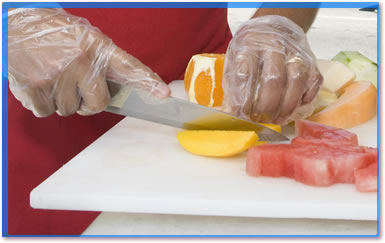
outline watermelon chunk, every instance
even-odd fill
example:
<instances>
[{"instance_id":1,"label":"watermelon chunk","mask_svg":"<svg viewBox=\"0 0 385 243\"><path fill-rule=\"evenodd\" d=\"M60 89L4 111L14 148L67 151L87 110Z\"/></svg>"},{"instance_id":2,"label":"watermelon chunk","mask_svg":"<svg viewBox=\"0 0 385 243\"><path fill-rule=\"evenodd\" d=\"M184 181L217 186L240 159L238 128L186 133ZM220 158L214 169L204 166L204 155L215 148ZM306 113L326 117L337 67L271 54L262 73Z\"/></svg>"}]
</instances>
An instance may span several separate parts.
<instances>
[{"instance_id":1,"label":"watermelon chunk","mask_svg":"<svg viewBox=\"0 0 385 243\"><path fill-rule=\"evenodd\" d=\"M303 145L326 146L330 146L332 147L338 145L349 145L352 143L349 141L341 140L323 139L318 139L311 137L296 137L292 139L291 144L299 145Z\"/></svg>"},{"instance_id":2,"label":"watermelon chunk","mask_svg":"<svg viewBox=\"0 0 385 243\"><path fill-rule=\"evenodd\" d=\"M289 164L286 158L286 154L293 150L293 146L289 144L265 144L262 146L257 146L249 149L247 159L246 168L246 172L251 176L263 176L278 177L286 175L292 175L292 168L289 168L286 172L286 168Z\"/></svg>"},{"instance_id":3,"label":"watermelon chunk","mask_svg":"<svg viewBox=\"0 0 385 243\"><path fill-rule=\"evenodd\" d=\"M307 145L285 144L266 144L258 146L249 149L246 166L246 172L251 176L261 176L278 177L283 176L292 178L305 184L316 186L329 186L338 183L354 183L354 171L358 169L365 168L370 164L377 160L370 149L369 153L365 147L353 146L337 146L324 145L316 146L311 144Z\"/></svg>"},{"instance_id":4,"label":"watermelon chunk","mask_svg":"<svg viewBox=\"0 0 385 243\"><path fill-rule=\"evenodd\" d=\"M328 157L324 154L315 146L298 146L290 144L265 144L249 149L246 166L246 171L249 176L289 177L305 184L317 186L328 186L334 184L334 179L332 176L333 173L330 167L330 163Z\"/></svg>"},{"instance_id":5,"label":"watermelon chunk","mask_svg":"<svg viewBox=\"0 0 385 243\"><path fill-rule=\"evenodd\" d=\"M376 163L377 159L377 154L369 150L365 147L357 146L341 146L339 147L329 148L330 150L334 150L335 155L336 156L332 158L331 162L333 170L333 174L336 179L336 182L341 183L354 183L355 179L354 178L354 173L356 170L368 167L371 164Z\"/></svg>"},{"instance_id":6,"label":"watermelon chunk","mask_svg":"<svg viewBox=\"0 0 385 243\"><path fill-rule=\"evenodd\" d=\"M295 123L295 129L297 137L307 137L321 140L325 143L330 143L335 145L342 144L347 144L358 145L358 140L357 135L346 130L333 127L310 121L304 120L297 120Z\"/></svg>"},{"instance_id":7,"label":"watermelon chunk","mask_svg":"<svg viewBox=\"0 0 385 243\"><path fill-rule=\"evenodd\" d=\"M371 165L366 168L355 170L354 174L356 189L361 192L376 192L377 190L377 163L372 163Z\"/></svg>"},{"instance_id":8,"label":"watermelon chunk","mask_svg":"<svg viewBox=\"0 0 385 243\"><path fill-rule=\"evenodd\" d=\"M300 120L296 122L296 132L299 137L294 138L290 144L266 144L253 147L248 150L246 169L247 174L251 176L286 177L292 178L299 182L309 185L318 186L328 186L338 183L356 183L357 190L362 191L370 191L377 190L376 178L372 177L377 175L373 166L377 161L377 149L359 146L357 136L349 131L319 124L314 122Z\"/></svg>"},{"instance_id":9,"label":"watermelon chunk","mask_svg":"<svg viewBox=\"0 0 385 243\"><path fill-rule=\"evenodd\" d=\"M314 146L309 146L305 147L302 147L301 150L293 150L291 154L287 154L287 159L292 160L292 164L294 165L294 174L293 178L297 181L301 182L308 185L319 186L329 186L336 183L336 180L333 175L333 170L332 165L330 161L331 156L327 153L323 152L320 147Z\"/></svg>"}]
</instances>

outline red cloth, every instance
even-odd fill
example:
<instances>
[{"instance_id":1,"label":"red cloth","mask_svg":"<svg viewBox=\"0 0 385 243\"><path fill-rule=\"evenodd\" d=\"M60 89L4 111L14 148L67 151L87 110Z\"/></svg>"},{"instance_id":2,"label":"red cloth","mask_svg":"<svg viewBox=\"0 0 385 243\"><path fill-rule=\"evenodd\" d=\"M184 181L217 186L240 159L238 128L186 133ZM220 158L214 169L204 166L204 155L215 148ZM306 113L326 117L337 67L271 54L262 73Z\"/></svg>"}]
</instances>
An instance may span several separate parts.
<instances>
[{"instance_id":1,"label":"red cloth","mask_svg":"<svg viewBox=\"0 0 385 243\"><path fill-rule=\"evenodd\" d=\"M49 176L122 119L122 117L105 112L89 117L83 117L76 115L64 118L54 115L47 118L35 118L31 112L23 108L9 91L8 103L8 137L8 164L9 168L8 191L8 235L80 235L99 213L93 212L42 210L32 209L29 205L29 192ZM73 14L87 18L92 24L98 27L114 41L120 47L138 58L156 72L167 82L177 79L182 79L184 70L190 58L194 54L208 52L224 53L231 36L227 21L227 9L67 9Z\"/></svg>"}]
</instances>

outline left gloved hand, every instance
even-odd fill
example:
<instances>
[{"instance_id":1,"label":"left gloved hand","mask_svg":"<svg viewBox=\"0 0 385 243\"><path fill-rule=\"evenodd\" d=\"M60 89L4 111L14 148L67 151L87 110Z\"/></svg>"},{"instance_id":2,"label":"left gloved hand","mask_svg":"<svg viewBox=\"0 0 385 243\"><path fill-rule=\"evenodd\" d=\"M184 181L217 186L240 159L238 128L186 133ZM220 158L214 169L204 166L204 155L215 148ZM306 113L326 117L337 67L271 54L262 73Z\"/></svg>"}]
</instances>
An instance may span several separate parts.
<instances>
[{"instance_id":1,"label":"left gloved hand","mask_svg":"<svg viewBox=\"0 0 385 243\"><path fill-rule=\"evenodd\" d=\"M25 8L27 9L14 9L8 13L8 56L9 62L8 69L10 90L26 109L31 110L36 117L46 117L51 115L55 112L61 116L67 116L77 113L81 115L92 115L103 111L110 102L110 89L113 84L124 84L133 89L144 91L149 94L148 98L154 97L165 98L169 96L171 91L158 75L137 59L114 44L112 40L98 29L90 24L86 19L71 14L62 9Z\"/></svg>"},{"instance_id":2,"label":"left gloved hand","mask_svg":"<svg viewBox=\"0 0 385 243\"><path fill-rule=\"evenodd\" d=\"M301 27L285 17L270 15L249 20L241 26L230 43L226 55L223 80L224 99L222 106L223 110L245 118L260 122L267 122L281 124L285 124L295 119L303 118L311 113L312 109L304 113L302 108L313 100L317 94L322 83L322 77L317 67L316 59L310 48L305 34Z\"/></svg>"}]
</instances>

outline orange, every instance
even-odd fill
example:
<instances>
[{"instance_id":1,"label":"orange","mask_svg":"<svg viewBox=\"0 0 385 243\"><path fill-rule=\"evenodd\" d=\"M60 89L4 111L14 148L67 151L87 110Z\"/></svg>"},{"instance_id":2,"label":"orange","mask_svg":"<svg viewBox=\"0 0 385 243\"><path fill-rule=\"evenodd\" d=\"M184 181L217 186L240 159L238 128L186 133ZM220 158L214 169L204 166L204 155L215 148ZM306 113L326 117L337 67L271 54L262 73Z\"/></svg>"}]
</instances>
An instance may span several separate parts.
<instances>
[{"instance_id":1,"label":"orange","mask_svg":"<svg viewBox=\"0 0 385 243\"><path fill-rule=\"evenodd\" d=\"M223 98L222 80L224 60L225 54L209 54L205 53L205 54L194 55L191 59L187 67L185 74L184 84L188 97L191 102L197 103L201 105L212 107L220 106L222 104Z\"/></svg>"}]
</instances>

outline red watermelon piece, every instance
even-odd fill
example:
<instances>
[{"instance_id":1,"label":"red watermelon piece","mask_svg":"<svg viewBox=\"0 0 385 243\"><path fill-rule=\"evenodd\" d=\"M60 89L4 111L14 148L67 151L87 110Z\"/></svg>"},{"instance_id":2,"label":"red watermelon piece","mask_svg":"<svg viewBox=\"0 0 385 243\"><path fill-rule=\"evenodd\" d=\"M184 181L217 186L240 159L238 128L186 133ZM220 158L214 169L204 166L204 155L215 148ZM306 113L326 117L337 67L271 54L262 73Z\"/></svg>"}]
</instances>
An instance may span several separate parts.
<instances>
[{"instance_id":1,"label":"red watermelon piece","mask_svg":"<svg viewBox=\"0 0 385 243\"><path fill-rule=\"evenodd\" d=\"M289 164L287 163L286 154L290 152L294 147L289 144L265 144L263 145L254 147L250 149L249 148L246 166L246 171L249 175L254 176L263 176L278 177L283 176L287 174L292 174L292 169L290 168L286 172L286 168Z\"/></svg>"},{"instance_id":2,"label":"red watermelon piece","mask_svg":"<svg viewBox=\"0 0 385 243\"><path fill-rule=\"evenodd\" d=\"M300 120L296 122L296 133L300 136L293 139L291 144L266 144L254 147L249 149L246 166L246 171L249 176L288 177L308 185L319 186L329 186L338 183L354 183L359 176L364 177L366 172L358 173L377 161L377 150L357 145L357 136L349 131L319 124L314 122ZM366 190L364 185L362 190Z\"/></svg>"},{"instance_id":3,"label":"red watermelon piece","mask_svg":"<svg viewBox=\"0 0 385 243\"><path fill-rule=\"evenodd\" d=\"M324 139L320 139L307 136L309 137L296 137L292 139L291 144L302 145L306 145L325 146L329 146L333 147L341 145L351 145L350 140L349 142L338 140Z\"/></svg>"},{"instance_id":4,"label":"red watermelon piece","mask_svg":"<svg viewBox=\"0 0 385 243\"><path fill-rule=\"evenodd\" d=\"M374 163L367 167L368 168L359 169L354 172L354 174L356 189L361 192L376 192L377 190L377 163Z\"/></svg>"},{"instance_id":5,"label":"red watermelon piece","mask_svg":"<svg viewBox=\"0 0 385 243\"><path fill-rule=\"evenodd\" d=\"M358 169L364 168L375 161L373 154L367 152L365 147L358 147L340 146L339 148L327 146L284 144L267 144L258 146L249 149L246 166L246 172L252 176L261 176L278 177L283 176L292 178L305 184L316 186L329 186L336 183L354 183L354 171Z\"/></svg>"},{"instance_id":6,"label":"red watermelon piece","mask_svg":"<svg viewBox=\"0 0 385 243\"><path fill-rule=\"evenodd\" d=\"M305 120L297 120L295 123L295 129L297 137L307 137L315 139L319 139L325 143L329 143L337 145L338 144L347 144L358 145L358 140L357 135L346 130L329 126L314 122Z\"/></svg>"},{"instance_id":7,"label":"red watermelon piece","mask_svg":"<svg viewBox=\"0 0 385 243\"><path fill-rule=\"evenodd\" d=\"M341 183L354 183L354 173L356 170L368 167L371 164L376 163L377 159L377 154L369 150L365 147L359 146L340 146L338 147L330 148L327 150L333 150L335 154L331 161L332 166L333 170L333 174L336 179L336 182Z\"/></svg>"}]
</instances>

